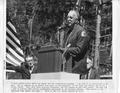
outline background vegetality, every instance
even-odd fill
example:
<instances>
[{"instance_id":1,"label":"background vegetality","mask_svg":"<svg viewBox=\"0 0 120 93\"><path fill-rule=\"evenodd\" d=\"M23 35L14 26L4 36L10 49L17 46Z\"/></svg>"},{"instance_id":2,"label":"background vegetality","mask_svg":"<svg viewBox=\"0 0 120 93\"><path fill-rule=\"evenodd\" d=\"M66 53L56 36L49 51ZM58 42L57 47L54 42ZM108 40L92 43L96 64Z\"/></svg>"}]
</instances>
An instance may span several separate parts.
<instances>
[{"instance_id":1,"label":"background vegetality","mask_svg":"<svg viewBox=\"0 0 120 93\"><path fill-rule=\"evenodd\" d=\"M78 0L7 0L7 18L11 20L15 26L17 30L18 35L22 45L23 49L31 44L34 45L44 46L51 45L57 45L56 32L57 34L57 27L59 27L65 19L67 14L75 5L77 1ZM95 56L95 51L97 34L95 33L99 33L100 35L101 36L97 39L100 41L99 48L99 56L100 60L99 64L101 68L101 74L105 73L106 74L111 73L112 71L112 0L81 0L81 3L79 7L80 8L79 13L80 11L80 20L81 26L82 24L84 28L92 33L93 38L93 42L91 43L92 55ZM97 32L96 27L97 29L97 18L98 12L101 18L100 25L100 32ZM100 14L99 12L98 10L100 10Z\"/></svg>"}]
</instances>

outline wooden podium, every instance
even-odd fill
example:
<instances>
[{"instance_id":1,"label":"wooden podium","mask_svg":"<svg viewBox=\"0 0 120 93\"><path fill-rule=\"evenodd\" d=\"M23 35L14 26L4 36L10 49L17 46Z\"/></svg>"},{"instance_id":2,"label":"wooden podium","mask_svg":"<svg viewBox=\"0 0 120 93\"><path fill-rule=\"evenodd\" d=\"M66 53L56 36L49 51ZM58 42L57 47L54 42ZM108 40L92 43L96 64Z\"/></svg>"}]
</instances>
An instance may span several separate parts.
<instances>
[{"instance_id":1,"label":"wooden podium","mask_svg":"<svg viewBox=\"0 0 120 93\"><path fill-rule=\"evenodd\" d=\"M55 46L49 46L45 47L42 47L39 51L38 50L36 55L38 59L37 69L33 72L36 73L41 73L56 72L61 72L63 68L62 67L63 64L62 53L59 48L58 48ZM65 72L72 72L72 63L69 59L69 62L66 62L65 67Z\"/></svg>"},{"instance_id":2,"label":"wooden podium","mask_svg":"<svg viewBox=\"0 0 120 93\"><path fill-rule=\"evenodd\" d=\"M72 62L70 59L68 63L67 61L65 65L65 70L63 73L63 67L62 69L63 65L62 52L61 53L60 49L54 46L48 46L46 47L42 47L38 52L37 50L36 55L38 59L37 69L32 73L31 78L32 79L77 79L78 81L79 77L79 74L73 74L72 71Z\"/></svg>"}]
</instances>

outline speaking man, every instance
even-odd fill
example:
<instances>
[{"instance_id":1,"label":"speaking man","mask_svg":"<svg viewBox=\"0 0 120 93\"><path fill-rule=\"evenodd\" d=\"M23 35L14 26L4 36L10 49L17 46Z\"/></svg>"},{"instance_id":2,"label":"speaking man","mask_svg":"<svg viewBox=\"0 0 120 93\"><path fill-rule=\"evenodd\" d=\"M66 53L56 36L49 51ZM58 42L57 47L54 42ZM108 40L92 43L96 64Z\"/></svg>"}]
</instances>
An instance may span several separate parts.
<instances>
[{"instance_id":1,"label":"speaking man","mask_svg":"<svg viewBox=\"0 0 120 93\"><path fill-rule=\"evenodd\" d=\"M68 14L67 19L67 24L69 28L66 32L65 30L64 46L67 47L68 47L67 50L64 51L64 56L66 60L66 61L70 59L68 58L72 58L72 73L79 73L80 75L80 76L85 74L88 73L89 69L87 69L87 56L89 53L89 49L90 37L87 31L80 25L78 21L79 17L79 13L75 10L71 10Z\"/></svg>"}]
</instances>

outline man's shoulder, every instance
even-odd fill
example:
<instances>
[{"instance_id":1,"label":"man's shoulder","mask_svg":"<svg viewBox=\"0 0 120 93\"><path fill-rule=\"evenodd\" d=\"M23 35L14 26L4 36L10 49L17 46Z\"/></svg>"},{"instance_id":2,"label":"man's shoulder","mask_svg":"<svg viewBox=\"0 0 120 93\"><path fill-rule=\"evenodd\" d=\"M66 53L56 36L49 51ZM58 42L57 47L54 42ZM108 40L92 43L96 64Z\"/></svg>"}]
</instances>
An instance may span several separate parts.
<instances>
[{"instance_id":1,"label":"man's shoulder","mask_svg":"<svg viewBox=\"0 0 120 93\"><path fill-rule=\"evenodd\" d=\"M81 37L86 37L87 35L87 33L85 29L80 25L76 25L76 32L77 34L83 36Z\"/></svg>"},{"instance_id":2,"label":"man's shoulder","mask_svg":"<svg viewBox=\"0 0 120 93\"><path fill-rule=\"evenodd\" d=\"M80 24L76 24L76 27L77 31L83 31L84 29Z\"/></svg>"}]
</instances>

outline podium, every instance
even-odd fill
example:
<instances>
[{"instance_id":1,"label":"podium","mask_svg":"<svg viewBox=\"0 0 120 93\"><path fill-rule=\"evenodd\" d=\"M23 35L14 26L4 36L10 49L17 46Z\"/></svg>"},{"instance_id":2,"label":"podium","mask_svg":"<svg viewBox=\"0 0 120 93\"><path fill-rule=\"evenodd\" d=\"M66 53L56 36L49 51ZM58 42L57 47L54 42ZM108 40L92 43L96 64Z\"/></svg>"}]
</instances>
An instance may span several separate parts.
<instances>
[{"instance_id":1,"label":"podium","mask_svg":"<svg viewBox=\"0 0 120 93\"><path fill-rule=\"evenodd\" d=\"M33 73L32 72L31 79L69 79L67 78L72 79L77 79L78 81L79 77L79 74L73 74L72 71L72 62L70 58L70 60L66 62L65 66L65 70L63 73L63 64L62 53L59 48L58 48L55 46L46 46L48 47L43 47L38 51L35 52L34 55L35 53L38 59L37 68Z\"/></svg>"},{"instance_id":2,"label":"podium","mask_svg":"<svg viewBox=\"0 0 120 93\"><path fill-rule=\"evenodd\" d=\"M58 48L55 46L48 46L46 47L42 47L39 51L35 51L37 52L35 53L38 59L37 68L34 72L35 73L44 73L57 72L61 72L63 68L62 67L63 64L62 53L60 50L60 48ZM72 63L69 59L69 62L66 62L65 67L66 71L64 72L72 72Z\"/></svg>"}]
</instances>

